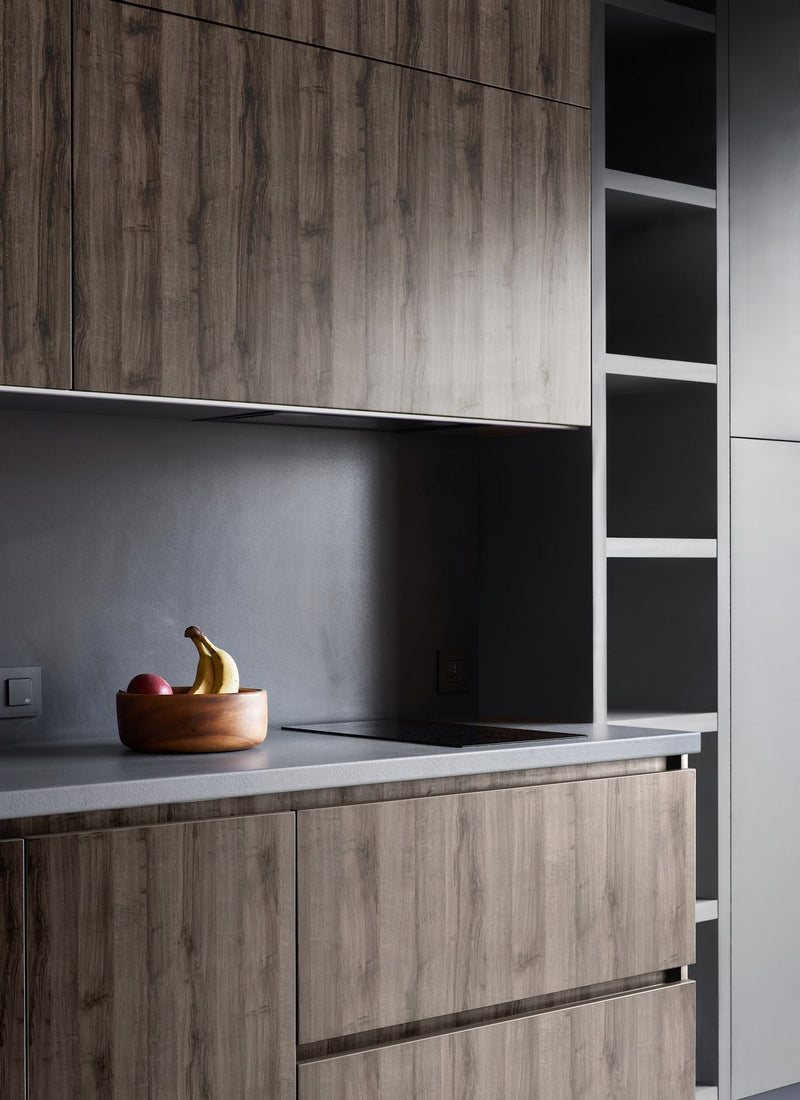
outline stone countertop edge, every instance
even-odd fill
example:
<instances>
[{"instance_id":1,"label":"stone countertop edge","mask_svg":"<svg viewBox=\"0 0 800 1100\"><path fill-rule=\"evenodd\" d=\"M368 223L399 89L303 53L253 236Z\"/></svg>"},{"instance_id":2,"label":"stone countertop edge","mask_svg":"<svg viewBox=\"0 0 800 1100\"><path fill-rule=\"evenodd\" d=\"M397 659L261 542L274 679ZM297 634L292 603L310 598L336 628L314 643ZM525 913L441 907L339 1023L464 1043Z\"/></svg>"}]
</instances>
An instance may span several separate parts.
<instances>
[{"instance_id":1,"label":"stone countertop edge","mask_svg":"<svg viewBox=\"0 0 800 1100\"><path fill-rule=\"evenodd\" d=\"M553 740L455 749L273 729L262 746L241 752L206 754L145 754L128 751L117 741L74 741L0 750L0 820L217 799L477 774L697 753L701 747L700 732L592 724L575 725L538 725L536 729L555 734L579 732L585 736L567 741Z\"/></svg>"}]
</instances>

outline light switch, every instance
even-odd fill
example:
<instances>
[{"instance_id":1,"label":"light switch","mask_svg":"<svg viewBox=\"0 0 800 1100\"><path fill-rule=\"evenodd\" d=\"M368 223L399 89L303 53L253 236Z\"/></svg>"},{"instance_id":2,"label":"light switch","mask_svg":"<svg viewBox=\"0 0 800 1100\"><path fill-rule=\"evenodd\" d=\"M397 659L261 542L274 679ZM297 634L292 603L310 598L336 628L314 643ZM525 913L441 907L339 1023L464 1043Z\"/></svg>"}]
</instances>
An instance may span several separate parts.
<instances>
[{"instance_id":1,"label":"light switch","mask_svg":"<svg viewBox=\"0 0 800 1100\"><path fill-rule=\"evenodd\" d=\"M38 666L0 667L0 718L15 718L36 717L42 715L42 669Z\"/></svg>"},{"instance_id":2,"label":"light switch","mask_svg":"<svg viewBox=\"0 0 800 1100\"><path fill-rule=\"evenodd\" d=\"M30 677L17 677L7 679L8 693L7 691L9 707L27 706L31 704L32 700L32 681Z\"/></svg>"}]
</instances>

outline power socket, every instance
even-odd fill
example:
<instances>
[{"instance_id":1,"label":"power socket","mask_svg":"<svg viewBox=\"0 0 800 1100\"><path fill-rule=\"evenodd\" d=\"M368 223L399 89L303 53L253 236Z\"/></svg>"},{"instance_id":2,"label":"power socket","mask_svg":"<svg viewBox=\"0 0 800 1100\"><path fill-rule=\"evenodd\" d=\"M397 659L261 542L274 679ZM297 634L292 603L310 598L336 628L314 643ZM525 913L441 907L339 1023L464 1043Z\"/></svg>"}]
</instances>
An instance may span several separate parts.
<instances>
[{"instance_id":1,"label":"power socket","mask_svg":"<svg viewBox=\"0 0 800 1100\"><path fill-rule=\"evenodd\" d=\"M16 718L40 716L42 712L42 697L41 666L16 666L0 668L0 718Z\"/></svg>"},{"instance_id":2,"label":"power socket","mask_svg":"<svg viewBox=\"0 0 800 1100\"><path fill-rule=\"evenodd\" d=\"M438 655L438 692L442 694L467 694L471 691L472 671L471 650L439 650Z\"/></svg>"}]
</instances>

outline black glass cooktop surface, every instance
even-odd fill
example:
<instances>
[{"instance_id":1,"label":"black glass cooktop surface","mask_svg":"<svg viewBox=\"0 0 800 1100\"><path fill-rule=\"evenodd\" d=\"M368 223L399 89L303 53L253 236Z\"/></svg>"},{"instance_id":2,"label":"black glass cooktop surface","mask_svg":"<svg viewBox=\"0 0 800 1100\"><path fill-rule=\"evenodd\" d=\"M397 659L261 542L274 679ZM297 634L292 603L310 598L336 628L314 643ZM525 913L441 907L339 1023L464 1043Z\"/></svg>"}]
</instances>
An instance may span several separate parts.
<instances>
[{"instance_id":1,"label":"black glass cooktop surface","mask_svg":"<svg viewBox=\"0 0 800 1100\"><path fill-rule=\"evenodd\" d=\"M377 719L371 719L300 725L284 725L283 729L329 734L457 748L511 742L524 742L542 740L557 740L586 737L579 733L555 733L551 731L494 724L441 721Z\"/></svg>"}]
</instances>

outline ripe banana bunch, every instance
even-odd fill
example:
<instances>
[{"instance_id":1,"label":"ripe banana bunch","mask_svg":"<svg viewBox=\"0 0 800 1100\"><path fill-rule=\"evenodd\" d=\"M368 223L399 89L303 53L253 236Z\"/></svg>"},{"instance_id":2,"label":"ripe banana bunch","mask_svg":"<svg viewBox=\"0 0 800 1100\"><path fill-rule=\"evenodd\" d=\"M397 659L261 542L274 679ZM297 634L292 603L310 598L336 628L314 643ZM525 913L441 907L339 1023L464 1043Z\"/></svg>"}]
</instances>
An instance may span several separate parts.
<instances>
[{"instance_id":1,"label":"ripe banana bunch","mask_svg":"<svg viewBox=\"0 0 800 1100\"><path fill-rule=\"evenodd\" d=\"M239 674L237 666L230 654L216 646L195 626L188 626L185 631L185 637L191 638L198 650L199 657L195 681L189 689L189 694L233 694L239 691Z\"/></svg>"}]
</instances>

